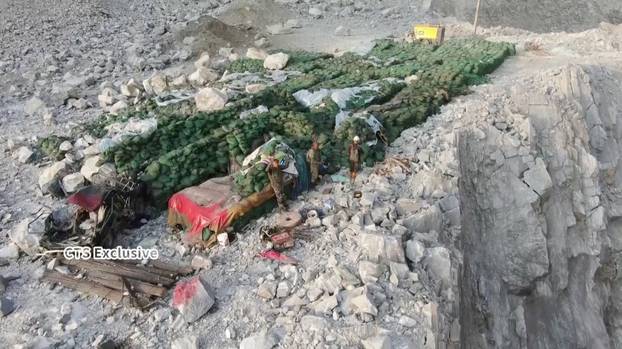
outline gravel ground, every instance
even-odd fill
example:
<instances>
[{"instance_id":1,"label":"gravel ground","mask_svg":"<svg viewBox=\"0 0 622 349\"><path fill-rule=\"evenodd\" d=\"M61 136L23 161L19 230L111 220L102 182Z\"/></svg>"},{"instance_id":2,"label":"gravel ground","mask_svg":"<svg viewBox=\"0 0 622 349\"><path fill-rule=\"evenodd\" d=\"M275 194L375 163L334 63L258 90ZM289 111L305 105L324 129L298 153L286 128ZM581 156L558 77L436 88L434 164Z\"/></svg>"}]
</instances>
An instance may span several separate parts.
<instances>
[{"instance_id":1,"label":"gravel ground","mask_svg":"<svg viewBox=\"0 0 622 349\"><path fill-rule=\"evenodd\" d=\"M258 38L267 37L273 48L299 48L332 52L354 49L378 37L401 36L413 20L430 20L435 17L407 1L256 2L206 1L55 1L54 6L42 1L0 0L0 62L0 142L8 147L0 156L0 246L8 245L8 234L17 222L61 205L60 201L41 194L36 181L44 163L19 164L7 143L27 143L51 133L68 134L75 125L102 115L96 99L104 82L118 86L132 77L140 79L162 69L187 70L201 50L215 51L228 44L241 53ZM289 269L254 257L259 250L257 228L275 218L271 215L250 225L233 245L206 252L214 266L200 274L214 288L216 304L200 321L188 325L167 305L169 298L145 313L120 307L58 287L53 288L39 281L45 262L24 255L0 268L1 274L21 276L10 283L4 295L16 302L16 311L0 320L0 340L8 346L82 348L108 340L124 343L128 347L169 347L175 339L197 337L200 348L237 348L242 339L262 331L278 338L282 347L362 347L361 339L389 336L395 347L433 348L434 337L444 340L448 346L455 345L457 309L457 269L462 259L455 243L460 226L448 225L440 234L425 241L425 249L445 248L449 252L452 274L450 286L438 289L439 279L418 263L411 268L421 279L416 289L396 287L386 273L379 282L387 299L379 309L380 316L370 322L332 314L316 320L307 310L283 308L284 299L262 300L257 295L258 286L269 281L290 283L292 296L305 295L320 275L333 273L335 265L343 265L355 274L362 256L358 234L323 226L312 229L312 239L299 241L288 253L302 261L294 280ZM456 114L468 108L483 109L491 87L476 88L476 95L452 103L439 115L417 129L407 131L391 152L412 159L414 174L373 175L370 168L361 177L360 185L379 192L391 188L384 205L396 209L398 199L425 213L441 201L456 194L455 179L441 182L442 194L421 199L418 185L429 171L449 172L455 164L452 143ZM493 75L492 86L509 89L515 78L576 61L588 64L616 60L620 52L620 26L604 26L584 33L539 35L509 28L495 28L481 32L494 40L508 40L520 44L520 53ZM137 229L121 232L123 242L132 247L150 240L166 257L189 263L196 250L180 255L180 242L166 226L163 215ZM321 207L330 197L348 201L351 193L337 184L328 184L293 204L299 208ZM266 35L266 26L285 22L289 19L297 19L301 27L286 35ZM450 36L471 33L470 25L448 20ZM360 208L356 205L335 210L344 212L347 225ZM34 97L42 99L46 107L30 114ZM431 304L438 307L439 323L431 325ZM418 161L421 152L437 156L438 162ZM202 16L212 14L222 19L222 25ZM335 30L341 26L350 31L348 35L336 35ZM69 308L70 321L60 320ZM47 113L52 113L51 121L43 122Z\"/></svg>"}]
</instances>

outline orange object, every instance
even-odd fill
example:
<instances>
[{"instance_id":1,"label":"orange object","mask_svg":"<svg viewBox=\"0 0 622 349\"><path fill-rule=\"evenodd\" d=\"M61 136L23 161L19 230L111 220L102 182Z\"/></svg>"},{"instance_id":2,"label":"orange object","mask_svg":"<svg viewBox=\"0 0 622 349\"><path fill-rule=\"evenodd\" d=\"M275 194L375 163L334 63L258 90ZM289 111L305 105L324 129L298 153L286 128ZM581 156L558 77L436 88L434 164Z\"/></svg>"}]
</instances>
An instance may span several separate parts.
<instances>
[{"instance_id":1,"label":"orange object","mask_svg":"<svg viewBox=\"0 0 622 349\"><path fill-rule=\"evenodd\" d=\"M210 233L208 245L216 242L216 235L225 231L235 220L274 197L274 192L269 185L262 191L243 198L236 194L233 189L233 179L229 176L214 178L207 181L198 186L187 188L173 195L168 201L168 224L173 227L179 225L188 230L184 237L184 243L198 243L203 241L203 233L206 228Z\"/></svg>"}]
</instances>

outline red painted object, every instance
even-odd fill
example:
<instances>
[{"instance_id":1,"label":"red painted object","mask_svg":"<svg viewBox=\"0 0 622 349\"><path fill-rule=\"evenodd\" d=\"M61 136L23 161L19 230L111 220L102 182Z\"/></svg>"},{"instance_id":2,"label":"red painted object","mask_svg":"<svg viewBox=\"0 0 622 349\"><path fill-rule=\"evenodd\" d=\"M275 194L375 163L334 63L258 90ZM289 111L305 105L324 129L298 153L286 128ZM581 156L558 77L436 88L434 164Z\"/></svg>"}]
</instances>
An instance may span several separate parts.
<instances>
[{"instance_id":1,"label":"red painted object","mask_svg":"<svg viewBox=\"0 0 622 349\"><path fill-rule=\"evenodd\" d=\"M68 198L68 202L76 205L90 212L94 212L103 204L104 200L104 196L105 192L101 188L94 186L89 186L85 188L72 195Z\"/></svg>"},{"instance_id":2,"label":"red painted object","mask_svg":"<svg viewBox=\"0 0 622 349\"><path fill-rule=\"evenodd\" d=\"M268 250L261 252L257 255L262 258L277 261L282 263L291 264L297 264L298 262L297 260L293 258L278 252L274 250Z\"/></svg>"}]
</instances>

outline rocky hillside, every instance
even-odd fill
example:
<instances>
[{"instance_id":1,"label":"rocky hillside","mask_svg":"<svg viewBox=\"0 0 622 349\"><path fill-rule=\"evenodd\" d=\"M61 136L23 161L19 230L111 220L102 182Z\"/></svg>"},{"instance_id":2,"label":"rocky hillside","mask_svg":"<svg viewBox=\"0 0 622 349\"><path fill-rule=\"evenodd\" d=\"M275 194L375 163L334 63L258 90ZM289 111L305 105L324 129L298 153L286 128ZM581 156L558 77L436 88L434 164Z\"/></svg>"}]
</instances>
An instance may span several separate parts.
<instances>
[{"instance_id":1,"label":"rocky hillside","mask_svg":"<svg viewBox=\"0 0 622 349\"><path fill-rule=\"evenodd\" d=\"M520 83L501 97L504 101L498 110L491 104L489 117L459 135L458 150L461 178L459 183L462 214L462 247L464 255L461 302L462 343L464 348L568 348L572 347L595 348L619 347L622 343L620 332L620 277L616 273L620 260L620 219L622 212L619 121L622 115L620 80L620 72L601 67L573 65L534 76Z\"/></svg>"},{"instance_id":2,"label":"rocky hillside","mask_svg":"<svg viewBox=\"0 0 622 349\"><path fill-rule=\"evenodd\" d=\"M506 26L524 29L540 33L558 31L580 31L595 27L601 22L622 23L622 2L615 0L589 0L585 1L567 0L529 0L523 1L501 0L489 0L481 2L480 17L480 23L485 26ZM477 2L473 0L435 0L430 2L430 8L445 15L454 16L462 20L473 22Z\"/></svg>"}]
</instances>

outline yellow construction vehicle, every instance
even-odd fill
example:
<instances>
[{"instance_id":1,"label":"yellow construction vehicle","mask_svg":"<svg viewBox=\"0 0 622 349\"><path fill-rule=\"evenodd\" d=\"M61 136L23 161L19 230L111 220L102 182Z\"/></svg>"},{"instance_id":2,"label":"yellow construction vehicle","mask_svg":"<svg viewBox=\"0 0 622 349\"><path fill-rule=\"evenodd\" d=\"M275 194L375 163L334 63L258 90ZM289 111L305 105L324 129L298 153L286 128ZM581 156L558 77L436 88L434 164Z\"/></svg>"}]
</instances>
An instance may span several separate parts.
<instances>
[{"instance_id":1,"label":"yellow construction vehicle","mask_svg":"<svg viewBox=\"0 0 622 349\"><path fill-rule=\"evenodd\" d=\"M425 24L415 24L413 30L413 36L415 40L420 40L429 42L435 44L441 44L444 39L445 30L444 26L439 25Z\"/></svg>"}]
</instances>

